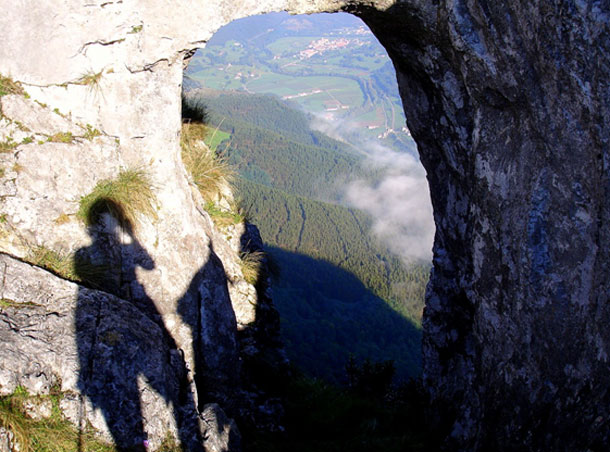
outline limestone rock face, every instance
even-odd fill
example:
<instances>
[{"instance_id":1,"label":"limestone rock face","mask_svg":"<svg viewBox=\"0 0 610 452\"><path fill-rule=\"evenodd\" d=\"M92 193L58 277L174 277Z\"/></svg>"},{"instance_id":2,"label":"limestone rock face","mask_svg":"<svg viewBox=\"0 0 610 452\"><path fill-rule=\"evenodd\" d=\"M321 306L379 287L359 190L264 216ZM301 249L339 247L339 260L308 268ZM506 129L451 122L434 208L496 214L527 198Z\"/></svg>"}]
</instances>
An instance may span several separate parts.
<instances>
[{"instance_id":1,"label":"limestone rock face","mask_svg":"<svg viewBox=\"0 0 610 452\"><path fill-rule=\"evenodd\" d=\"M14 437L14 433L5 429L4 427L0 427L0 452L11 452L15 447L19 447L19 445L15 444Z\"/></svg>"},{"instance_id":2,"label":"limestone rock face","mask_svg":"<svg viewBox=\"0 0 610 452\"><path fill-rule=\"evenodd\" d=\"M64 190L86 191L101 177L117 173L122 166L147 166L156 185L159 208L157 222L144 225L139 241L155 262L154 270L141 272L138 279L193 369L198 368L193 345L211 350L204 333L193 342L192 325L177 313L188 312L187 318L207 319L230 329L252 321L252 311L240 305L238 322L191 301L179 306L179 300L224 300L241 289L207 283L196 275L210 262L217 273L220 242L190 190L178 151L180 88L184 54L203 45L216 29L233 19L274 10L298 13L345 10L361 16L387 49L394 63L408 121L428 174L437 232L434 247L434 267L424 317L424 382L437 409L436 419L448 438L447 447L462 450L599 450L610 444L610 402L608 285L610 190L608 141L609 5L603 1L492 2L485 0L407 0L401 1L283 0L179 2L134 1L44 2L1 0L0 34L0 72L23 82L31 98L57 109L79 127L89 125L102 131L98 155L89 144L23 144L7 156L2 188L6 209L5 223L20 234L59 245L68 237L78 243L87 239L82 228L36 236L43 225L51 225L57 214L74 212L74 198L64 197ZM82 175L73 188L62 183L54 192L44 192L64 175L59 168ZM3 249L21 257L19 235L6 235ZM2 118L3 135L23 139L23 129ZM9 198L19 191L27 194L28 216ZM16 115L13 107L26 102L3 97L7 114ZM235 356L226 328L221 352ZM240 275L237 265L221 261L226 274ZM59 160L50 169L44 162L50 155ZM50 133L46 126L31 124L40 133ZM74 156L74 145L88 157ZM236 360L215 360L231 367ZM221 377L218 386L235 383ZM38 155L40 175L33 169ZM68 127L50 121L48 127Z\"/></svg>"},{"instance_id":3,"label":"limestone rock face","mask_svg":"<svg viewBox=\"0 0 610 452\"><path fill-rule=\"evenodd\" d=\"M0 250L22 261L36 261L39 252L52 253L64 266L62 277L83 280L85 284L102 290L91 292L43 271L41 278L26 265L10 273L17 260L4 267L2 302L4 320L9 327L2 334L0 393L9 394L20 384L34 394L43 393L59 381L69 393L61 404L65 415L79 426L86 420L120 445L133 446L147 434L152 445L158 445L168 432L194 451L202 448L206 437L212 450L221 450L221 444L238 451L237 428L219 428L217 436L207 431L214 418L227 419L221 407L205 410L211 401L232 407L234 413L250 409L237 401L242 390L240 355L246 346L260 352L267 346L250 341L240 344L238 327L257 329L256 309L260 299L254 286L245 281L241 270L239 242L229 243L202 208L201 196L189 187L182 167L170 166L170 172L179 168L184 191L166 192L168 183L151 163L134 167L151 177L156 214L138 216L137 224L123 225L107 211L88 227L78 213L81 199L103 181L114 180L124 169L133 168L123 161L120 139L105 134L23 94L1 96L0 138L7 150L0 155L0 193L1 199ZM63 304L57 317L30 303L37 295L52 305L57 295ZM23 324L33 331L44 331L51 350L30 334L22 335ZM162 196L171 196L172 221L167 221ZM245 226L236 225L231 233L246 236ZM15 309L16 303L34 309L29 316L27 309ZM23 283L29 284L24 292L12 293ZM277 336L277 324L268 334ZM78 348L76 359L69 351ZM72 390L80 396L69 398ZM181 202L186 210L180 214Z\"/></svg>"},{"instance_id":4,"label":"limestone rock face","mask_svg":"<svg viewBox=\"0 0 610 452\"><path fill-rule=\"evenodd\" d=\"M106 437L122 447L140 446L146 437L155 449L168 433L179 439L190 450L225 450L240 444L236 428L217 405L206 405L200 418L196 405L196 392L188 380L188 370L183 355L167 331L151 319L132 303L104 292L92 290L64 280L48 272L0 254L0 267L3 276L2 297L0 308L0 337L3 354L0 364L0 395L10 394L20 385L33 394L47 394L52 387L58 387L65 395L60 404L65 415L77 425L82 426L88 422Z\"/></svg>"}]
</instances>

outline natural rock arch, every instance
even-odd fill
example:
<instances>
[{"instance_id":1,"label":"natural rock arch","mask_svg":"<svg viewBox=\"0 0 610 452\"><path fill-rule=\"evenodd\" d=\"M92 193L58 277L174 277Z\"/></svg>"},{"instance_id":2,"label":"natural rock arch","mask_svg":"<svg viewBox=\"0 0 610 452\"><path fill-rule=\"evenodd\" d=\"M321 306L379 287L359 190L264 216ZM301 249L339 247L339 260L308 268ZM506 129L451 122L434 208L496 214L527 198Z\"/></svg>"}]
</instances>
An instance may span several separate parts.
<instances>
[{"instance_id":1,"label":"natural rock arch","mask_svg":"<svg viewBox=\"0 0 610 452\"><path fill-rule=\"evenodd\" d=\"M610 443L608 348L608 273L604 266L609 262L608 144L609 6L607 1L550 1L510 4L481 0L395 1L239 1L173 2L170 8L164 2L93 1L74 6L59 2L21 2L18 8L7 0L0 21L4 44L0 50L0 71L24 82L30 96L120 139L119 160L108 165L149 163L161 186L159 222L164 225L159 249L146 242L163 273L162 284L149 284L152 297L162 301L160 311L170 316L184 287L184 274L191 274L198 255L205 255L205 243L189 248L178 246L184 235L197 235L198 223L178 155L179 97L183 53L201 45L222 25L245 15L284 10L295 13L347 10L362 18L386 48L394 63L410 130L417 141L430 185L437 231L434 248L434 266L424 318L424 381L449 438L448 444L460 450L512 449L569 450L595 449ZM86 74L103 74L96 90L81 81Z\"/></svg>"}]
</instances>

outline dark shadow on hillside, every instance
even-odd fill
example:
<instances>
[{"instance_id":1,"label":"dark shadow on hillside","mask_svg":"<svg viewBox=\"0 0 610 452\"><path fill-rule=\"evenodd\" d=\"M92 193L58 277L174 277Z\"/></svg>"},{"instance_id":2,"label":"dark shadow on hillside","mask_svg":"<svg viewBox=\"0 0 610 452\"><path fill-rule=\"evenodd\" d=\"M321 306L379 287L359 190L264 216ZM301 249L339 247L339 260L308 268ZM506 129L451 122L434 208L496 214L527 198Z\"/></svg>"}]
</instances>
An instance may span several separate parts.
<instances>
[{"instance_id":1,"label":"dark shadow on hillside","mask_svg":"<svg viewBox=\"0 0 610 452\"><path fill-rule=\"evenodd\" d=\"M315 259L305 255L267 246L266 251L280 271L273 284L274 303L280 313L282 332L288 355L292 362L310 375L327 379L334 382L345 383L345 366L351 354L359 361L367 359L373 362L394 360L397 378L403 380L421 374L421 329L392 309L382 300L365 287L360 280L351 273L325 261Z\"/></svg>"},{"instance_id":2,"label":"dark shadow on hillside","mask_svg":"<svg viewBox=\"0 0 610 452\"><path fill-rule=\"evenodd\" d=\"M273 247L266 247L266 269L256 285L259 298L256 323L241 334L258 336L259 340L270 340L277 336L270 314L277 314L272 304L267 305L267 288L271 279L274 305L281 313L282 337L292 363L301 369L288 368L271 359L264 352L249 360L244 353L244 364L257 387L262 387L279 402L281 415L274 419L281 421L282 430L260 429L261 416L256 423L246 421L241 424L245 452L333 451L344 450L363 452L382 450L392 452L438 450L426 447L433 435L428 431L423 413L427 402L417 380L406 381L407 376L417 376L420 372L420 330L408 320L399 315L373 294L352 274L324 261ZM358 381L366 385L353 385L355 380L348 381L346 366L351 356L361 363L368 357L376 370L378 362L392 360L397 364L399 374L392 388L384 375L377 373L374 379ZM263 250L263 245L254 226L248 225L253 231L242 238L242 251ZM320 377L335 383L345 383L346 387L341 388L319 379L311 379L306 375ZM367 367L356 363L356 377L366 376L360 371ZM266 410L275 405L263 404ZM258 235L259 241L251 240Z\"/></svg>"}]
</instances>

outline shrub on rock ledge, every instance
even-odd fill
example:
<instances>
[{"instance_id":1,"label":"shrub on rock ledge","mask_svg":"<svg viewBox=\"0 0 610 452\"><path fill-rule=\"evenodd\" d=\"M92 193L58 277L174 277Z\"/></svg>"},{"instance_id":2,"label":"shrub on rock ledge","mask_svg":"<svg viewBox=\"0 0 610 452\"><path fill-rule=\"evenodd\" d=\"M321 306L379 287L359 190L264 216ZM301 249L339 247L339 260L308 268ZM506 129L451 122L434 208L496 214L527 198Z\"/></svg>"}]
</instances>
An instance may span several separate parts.
<instances>
[{"instance_id":1,"label":"shrub on rock ledge","mask_svg":"<svg viewBox=\"0 0 610 452\"><path fill-rule=\"evenodd\" d=\"M96 210L104 205L106 211L110 211L118 220L134 226L141 215L155 218L155 197L151 180L148 174L143 169L128 169L120 172L115 179L100 181L89 194L81 198L77 216L89 226L94 222L97 214Z\"/></svg>"}]
</instances>

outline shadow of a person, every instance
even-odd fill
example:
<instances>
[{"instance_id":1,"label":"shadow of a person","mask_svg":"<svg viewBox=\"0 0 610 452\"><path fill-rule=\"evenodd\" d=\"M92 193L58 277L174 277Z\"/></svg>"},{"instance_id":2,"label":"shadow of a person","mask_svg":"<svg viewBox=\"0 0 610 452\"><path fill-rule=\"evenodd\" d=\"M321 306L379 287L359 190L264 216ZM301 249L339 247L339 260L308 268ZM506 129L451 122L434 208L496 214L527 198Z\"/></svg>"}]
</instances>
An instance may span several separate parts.
<instances>
[{"instance_id":1,"label":"shadow of a person","mask_svg":"<svg viewBox=\"0 0 610 452\"><path fill-rule=\"evenodd\" d=\"M142 405L144 399L155 408L154 396L142 386L142 380L162 396L166 404L171 404L182 447L186 450L203 450L197 412L189 386L185 362L174 340L164 326L161 316L142 285L137 281L136 266L151 271L155 266L153 260L136 239L132 225L119 205L107 198L94 203L89 213L88 225L93 244L79 250L76 255L75 272L82 281L96 291L81 287L78 295L75 323L80 369L78 386L82 394L88 397L94 409L100 409L118 450L144 450L148 444L144 424L167 430L172 419L163 421L161 413L155 413L144 420Z\"/></svg>"},{"instance_id":2,"label":"shadow of a person","mask_svg":"<svg viewBox=\"0 0 610 452\"><path fill-rule=\"evenodd\" d=\"M238 345L236 335L237 327L235 315L228 289L226 273L222 262L214 251L211 242L208 245L209 252L206 262L193 277L187 290L179 301L177 310L184 323L191 327L194 356L194 377L198 394L199 410L203 411L206 403L223 399L224 405L230 407L233 403L232 399L235 388L239 386L240 366L238 356Z\"/></svg>"}]
</instances>

